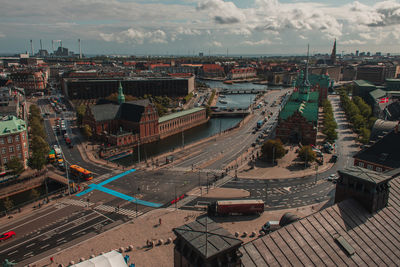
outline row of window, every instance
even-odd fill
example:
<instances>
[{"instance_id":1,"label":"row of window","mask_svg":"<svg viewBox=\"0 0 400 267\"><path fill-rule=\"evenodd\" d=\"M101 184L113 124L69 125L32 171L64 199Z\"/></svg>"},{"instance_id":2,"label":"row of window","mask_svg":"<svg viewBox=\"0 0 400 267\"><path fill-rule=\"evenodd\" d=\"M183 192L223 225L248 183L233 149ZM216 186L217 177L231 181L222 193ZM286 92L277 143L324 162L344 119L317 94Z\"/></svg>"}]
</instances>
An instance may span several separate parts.
<instances>
[{"instance_id":1,"label":"row of window","mask_svg":"<svg viewBox=\"0 0 400 267\"><path fill-rule=\"evenodd\" d=\"M204 115L203 113L199 113L178 119L163 125L160 128L161 131L168 130L176 128L176 126L181 126L179 125L185 124L194 120L202 119L200 118L204 117Z\"/></svg>"},{"instance_id":2,"label":"row of window","mask_svg":"<svg viewBox=\"0 0 400 267\"><path fill-rule=\"evenodd\" d=\"M11 159L15 158L15 155L11 155L8 157L4 156L2 159L2 165L7 164L8 162L8 160L13 160ZM18 158L21 159L22 159L22 154L20 153L18 153ZM26 150L25 154L25 158L29 157L28 156L28 152Z\"/></svg>"},{"instance_id":3,"label":"row of window","mask_svg":"<svg viewBox=\"0 0 400 267\"><path fill-rule=\"evenodd\" d=\"M14 138L12 137L14 136L9 136L6 138L0 138L0 144L5 144L5 139L8 141L6 142L10 144L13 143ZM15 142L19 142L20 140L20 139L19 135L15 135ZM22 133L22 140L25 140L25 133Z\"/></svg>"},{"instance_id":4,"label":"row of window","mask_svg":"<svg viewBox=\"0 0 400 267\"><path fill-rule=\"evenodd\" d=\"M358 166L363 167L361 168L365 168L366 167L367 169L374 170L374 166L370 164L367 164L367 165L363 162L358 162ZM375 171L379 172L383 172L383 169L381 167L377 167L376 166Z\"/></svg>"},{"instance_id":5,"label":"row of window","mask_svg":"<svg viewBox=\"0 0 400 267\"><path fill-rule=\"evenodd\" d=\"M14 146L9 146L8 149L9 153L13 153L15 151ZM4 146L2 149L1 147L1 152L2 154L6 154L7 150L6 146L5 148ZM16 145L16 150L19 151L21 150L21 145L19 144ZM26 142L25 144L24 142L24 148L28 147L27 146Z\"/></svg>"}]
</instances>

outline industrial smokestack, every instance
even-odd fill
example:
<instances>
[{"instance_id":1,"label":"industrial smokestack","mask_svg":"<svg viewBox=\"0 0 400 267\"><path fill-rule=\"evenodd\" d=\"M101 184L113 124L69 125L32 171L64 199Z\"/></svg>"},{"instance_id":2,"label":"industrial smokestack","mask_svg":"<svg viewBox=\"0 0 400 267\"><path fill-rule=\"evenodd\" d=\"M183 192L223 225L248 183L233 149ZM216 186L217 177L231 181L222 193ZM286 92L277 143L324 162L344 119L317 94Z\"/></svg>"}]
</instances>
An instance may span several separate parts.
<instances>
[{"instance_id":1,"label":"industrial smokestack","mask_svg":"<svg viewBox=\"0 0 400 267\"><path fill-rule=\"evenodd\" d=\"M42 45L42 40L40 38L40 50L43 50Z\"/></svg>"},{"instance_id":2,"label":"industrial smokestack","mask_svg":"<svg viewBox=\"0 0 400 267\"><path fill-rule=\"evenodd\" d=\"M33 42L31 38L30 42L31 48L31 56L35 55L34 54L33 47Z\"/></svg>"},{"instance_id":3,"label":"industrial smokestack","mask_svg":"<svg viewBox=\"0 0 400 267\"><path fill-rule=\"evenodd\" d=\"M52 50L54 54L54 40L52 40Z\"/></svg>"},{"instance_id":4,"label":"industrial smokestack","mask_svg":"<svg viewBox=\"0 0 400 267\"><path fill-rule=\"evenodd\" d=\"M81 45L81 41L82 40L78 39L79 47L79 59L82 59L82 54Z\"/></svg>"},{"instance_id":5,"label":"industrial smokestack","mask_svg":"<svg viewBox=\"0 0 400 267\"><path fill-rule=\"evenodd\" d=\"M63 46L62 45L62 41L60 39L60 45L61 49Z\"/></svg>"}]
</instances>

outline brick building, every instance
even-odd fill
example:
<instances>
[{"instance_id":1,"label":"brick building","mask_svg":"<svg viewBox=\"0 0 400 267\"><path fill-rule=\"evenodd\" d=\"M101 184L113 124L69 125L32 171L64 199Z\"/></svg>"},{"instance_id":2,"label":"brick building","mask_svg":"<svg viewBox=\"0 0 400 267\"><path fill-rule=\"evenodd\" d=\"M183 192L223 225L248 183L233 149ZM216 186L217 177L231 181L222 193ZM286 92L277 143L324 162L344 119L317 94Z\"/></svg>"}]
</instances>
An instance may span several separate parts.
<instances>
[{"instance_id":1,"label":"brick building","mask_svg":"<svg viewBox=\"0 0 400 267\"><path fill-rule=\"evenodd\" d=\"M227 79L243 79L252 78L256 77L257 73L256 69L252 68L235 68L231 70L230 71L227 76Z\"/></svg>"},{"instance_id":2,"label":"brick building","mask_svg":"<svg viewBox=\"0 0 400 267\"><path fill-rule=\"evenodd\" d=\"M204 123L207 121L206 110L207 109L198 107L187 110L160 117L158 121L159 127L160 139L179 133L185 130L196 126Z\"/></svg>"},{"instance_id":3,"label":"brick building","mask_svg":"<svg viewBox=\"0 0 400 267\"><path fill-rule=\"evenodd\" d=\"M24 71L15 72L11 74L10 73L10 78L15 86L20 87L25 89L25 94L29 95L37 91L43 91L47 86L48 75L45 72L41 71L34 71L26 70Z\"/></svg>"},{"instance_id":4,"label":"brick building","mask_svg":"<svg viewBox=\"0 0 400 267\"><path fill-rule=\"evenodd\" d=\"M395 169L400 168L400 139L399 124L390 132L370 146L360 151L354 155L354 166L365 168L379 172L383 172Z\"/></svg>"},{"instance_id":5,"label":"brick building","mask_svg":"<svg viewBox=\"0 0 400 267\"><path fill-rule=\"evenodd\" d=\"M20 159L23 163L25 168L27 165L27 160L29 156L29 149L28 142L27 127L25 121L18 118L14 116L7 116L0 120L0 165L3 167L12 159L16 157Z\"/></svg>"},{"instance_id":6,"label":"brick building","mask_svg":"<svg viewBox=\"0 0 400 267\"><path fill-rule=\"evenodd\" d=\"M276 138L280 139L284 143L288 142L293 143L300 143L307 145L316 143L318 118L318 104L320 97L319 91L310 92L311 87L308 77L307 68L304 76L301 72L297 84L297 89L291 96L289 100L279 114L278 125L276 129ZM300 85L299 79L302 81Z\"/></svg>"}]
</instances>

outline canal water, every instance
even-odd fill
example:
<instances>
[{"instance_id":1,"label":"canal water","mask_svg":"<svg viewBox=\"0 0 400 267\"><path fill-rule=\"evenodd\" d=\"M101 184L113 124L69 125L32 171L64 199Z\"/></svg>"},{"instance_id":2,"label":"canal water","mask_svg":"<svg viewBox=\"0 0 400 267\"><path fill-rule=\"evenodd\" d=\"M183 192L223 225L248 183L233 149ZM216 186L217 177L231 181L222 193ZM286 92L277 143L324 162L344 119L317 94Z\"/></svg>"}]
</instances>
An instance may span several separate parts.
<instances>
[{"instance_id":1,"label":"canal water","mask_svg":"<svg viewBox=\"0 0 400 267\"><path fill-rule=\"evenodd\" d=\"M180 133L154 143L141 145L140 148L140 157L141 161L148 159L156 155L172 151L183 146L217 134L233 127L239 123L244 118L240 117L235 118L229 117L225 117L221 118L212 118L207 123L185 131L183 135ZM255 94L236 94L232 95L226 95L224 99L228 104L223 104L218 102L217 106L228 108L246 108L251 104L255 97ZM267 85L258 85L250 83L228 84L216 81L201 80L212 88L222 88L246 90L257 89L265 89ZM116 160L113 162L126 166L132 165L138 161L139 154L136 148L134 153L127 157Z\"/></svg>"}]
</instances>

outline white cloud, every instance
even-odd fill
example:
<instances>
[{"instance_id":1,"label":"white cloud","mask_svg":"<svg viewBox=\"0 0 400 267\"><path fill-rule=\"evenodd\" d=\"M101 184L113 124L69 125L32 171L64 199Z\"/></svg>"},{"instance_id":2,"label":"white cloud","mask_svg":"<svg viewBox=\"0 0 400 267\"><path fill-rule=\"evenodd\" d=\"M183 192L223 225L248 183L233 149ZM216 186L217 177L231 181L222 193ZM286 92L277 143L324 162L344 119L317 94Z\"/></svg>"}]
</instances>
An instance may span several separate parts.
<instances>
[{"instance_id":1,"label":"white cloud","mask_svg":"<svg viewBox=\"0 0 400 267\"><path fill-rule=\"evenodd\" d=\"M252 41L248 40L244 41L243 44L251 46L258 46L262 45L271 44L272 42L266 39L264 40L256 41Z\"/></svg>"},{"instance_id":2,"label":"white cloud","mask_svg":"<svg viewBox=\"0 0 400 267\"><path fill-rule=\"evenodd\" d=\"M340 44L343 45L362 45L366 44L366 41L364 41L353 39L355 40L349 40L341 41Z\"/></svg>"},{"instance_id":3,"label":"white cloud","mask_svg":"<svg viewBox=\"0 0 400 267\"><path fill-rule=\"evenodd\" d=\"M6 35L0 32L0 38L4 38Z\"/></svg>"},{"instance_id":4,"label":"white cloud","mask_svg":"<svg viewBox=\"0 0 400 267\"><path fill-rule=\"evenodd\" d=\"M222 47L222 43L217 41L213 41L209 44L212 46L218 47Z\"/></svg>"},{"instance_id":5,"label":"white cloud","mask_svg":"<svg viewBox=\"0 0 400 267\"><path fill-rule=\"evenodd\" d=\"M242 10L237 7L233 2L225 2L222 0L203 0L197 5L197 10L209 12L210 17L211 16L215 23L220 24L235 24L241 22L246 18Z\"/></svg>"},{"instance_id":6,"label":"white cloud","mask_svg":"<svg viewBox=\"0 0 400 267\"><path fill-rule=\"evenodd\" d=\"M122 31L118 33L109 33L111 34L103 33L99 34L101 38L105 41L110 42L115 41L119 43L129 43L144 44L145 42L154 43L162 43L167 44L167 36L165 32L159 29L152 31L146 31L138 29L129 28L128 30Z\"/></svg>"}]
</instances>

